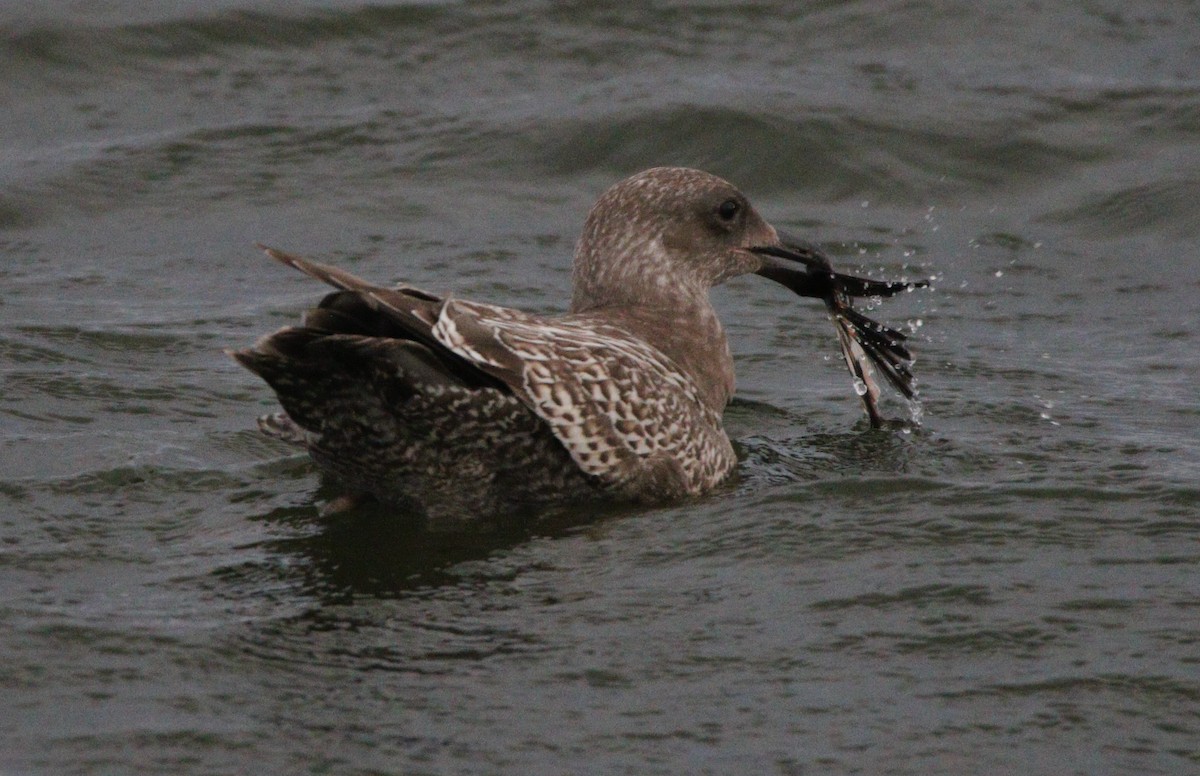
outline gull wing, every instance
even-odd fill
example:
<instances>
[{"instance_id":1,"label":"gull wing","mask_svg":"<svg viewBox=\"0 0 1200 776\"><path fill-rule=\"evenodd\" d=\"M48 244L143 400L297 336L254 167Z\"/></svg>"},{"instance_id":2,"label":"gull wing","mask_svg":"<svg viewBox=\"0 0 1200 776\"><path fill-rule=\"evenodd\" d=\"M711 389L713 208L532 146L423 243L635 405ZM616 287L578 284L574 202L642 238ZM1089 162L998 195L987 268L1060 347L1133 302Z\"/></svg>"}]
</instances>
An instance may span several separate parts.
<instances>
[{"instance_id":1,"label":"gull wing","mask_svg":"<svg viewBox=\"0 0 1200 776\"><path fill-rule=\"evenodd\" d=\"M450 350L502 381L549 426L582 471L634 494L652 492L672 497L699 493L703 483L719 479L735 462L731 445L721 430L720 418L704 404L695 385L659 351L617 327L590 320L585 316L541 317L506 308L454 299L445 303L432 333Z\"/></svg>"}]
</instances>

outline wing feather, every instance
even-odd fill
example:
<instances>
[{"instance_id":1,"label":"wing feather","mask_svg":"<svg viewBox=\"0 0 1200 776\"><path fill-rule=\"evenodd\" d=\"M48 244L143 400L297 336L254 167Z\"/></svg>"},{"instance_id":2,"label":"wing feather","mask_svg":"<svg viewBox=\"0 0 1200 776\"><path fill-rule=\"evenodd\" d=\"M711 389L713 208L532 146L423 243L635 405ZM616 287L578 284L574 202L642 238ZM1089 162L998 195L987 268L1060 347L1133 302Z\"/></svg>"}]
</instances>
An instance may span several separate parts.
<instances>
[{"instance_id":1,"label":"wing feather","mask_svg":"<svg viewBox=\"0 0 1200 776\"><path fill-rule=\"evenodd\" d=\"M503 382L548 425L582 471L615 485L633 487L648 477L658 480L676 480L679 493L693 493L724 475L736 461L717 414L707 407L695 385L661 352L615 326L571 316L545 318L506 308L452 299L445 304L432 332L445 347Z\"/></svg>"},{"instance_id":2,"label":"wing feather","mask_svg":"<svg viewBox=\"0 0 1200 776\"><path fill-rule=\"evenodd\" d=\"M566 449L581 471L628 495L669 498L697 493L720 479L737 463L730 442L722 430L719 413L707 407L694 383L661 352L614 325L582 316L543 317L504 307L436 296L408 286L389 288L374 285L347 272L265 247L270 257L337 288L306 319L306 330L316 333L410 341L418 347L406 356L408 372L447 373L467 384L509 391L539 418ZM238 355L244 363L255 354Z\"/></svg>"}]
</instances>

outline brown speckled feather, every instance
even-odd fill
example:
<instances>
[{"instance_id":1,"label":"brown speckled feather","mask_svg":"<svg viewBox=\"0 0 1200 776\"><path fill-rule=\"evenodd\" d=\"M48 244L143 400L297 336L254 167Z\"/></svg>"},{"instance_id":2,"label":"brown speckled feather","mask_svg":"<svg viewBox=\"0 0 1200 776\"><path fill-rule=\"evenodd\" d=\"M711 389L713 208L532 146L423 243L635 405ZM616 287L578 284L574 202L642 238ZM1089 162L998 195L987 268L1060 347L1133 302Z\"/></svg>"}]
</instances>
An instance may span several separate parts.
<instances>
[{"instance_id":1,"label":"brown speckled feather","mask_svg":"<svg viewBox=\"0 0 1200 776\"><path fill-rule=\"evenodd\" d=\"M732 185L707 173L679 168L657 168L633 176L606 191L589 214L575 254L572 311L561 316L539 316L504 307L433 295L407 285L385 289L337 269L267 248L269 256L337 288L306 314L303 326L285 328L231 355L273 387L285 412L259 419L263 431L307 447L318 466L354 495L410 506L434 519L459 519L597 495L658 502L705 493L729 475L737 461L720 419L734 388L733 364L725 334L707 296L710 287L738 274L759 273L805 295L835 303L853 331L839 331L843 346L878 362L903 392L910 388L902 335L868 320L850 307L850 297L907 287L838 275L815 249L785 244ZM872 393L868 406L873 424L878 420Z\"/></svg>"},{"instance_id":2,"label":"brown speckled feather","mask_svg":"<svg viewBox=\"0 0 1200 776\"><path fill-rule=\"evenodd\" d=\"M432 332L444 346L502 380L549 427L582 471L628 496L639 496L653 483L664 498L700 494L724 478L735 463L732 447L720 426L720 413L705 405L694 382L663 354L621 328L617 322L604 322L589 314L570 315L551 320L485 304L451 300L444 307Z\"/></svg>"}]
</instances>

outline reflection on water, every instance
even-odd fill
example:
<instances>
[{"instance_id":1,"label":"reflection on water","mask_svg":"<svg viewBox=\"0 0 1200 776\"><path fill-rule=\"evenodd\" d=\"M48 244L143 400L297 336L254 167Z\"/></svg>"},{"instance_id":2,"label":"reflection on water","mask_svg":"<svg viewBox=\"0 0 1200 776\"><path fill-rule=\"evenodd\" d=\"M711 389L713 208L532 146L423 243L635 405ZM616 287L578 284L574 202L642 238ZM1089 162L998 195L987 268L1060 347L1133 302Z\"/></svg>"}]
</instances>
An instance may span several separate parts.
<instances>
[{"instance_id":1,"label":"reflection on water","mask_svg":"<svg viewBox=\"0 0 1200 776\"><path fill-rule=\"evenodd\" d=\"M560 511L485 517L456 524L429 524L411 515L396 514L394 508L376 504L368 504L330 517L316 518L314 509L277 509L259 519L293 526L299 534L270 540L261 545L271 559L291 556L294 560L283 565L301 575L295 582L307 593L328 604L344 603L358 596L395 597L417 589L458 584L463 581L463 570L476 561L485 561L534 538L547 539L568 534L581 527L595 525L610 516L630 514L630 508L596 506ZM223 573L236 574L237 569L226 569Z\"/></svg>"}]
</instances>

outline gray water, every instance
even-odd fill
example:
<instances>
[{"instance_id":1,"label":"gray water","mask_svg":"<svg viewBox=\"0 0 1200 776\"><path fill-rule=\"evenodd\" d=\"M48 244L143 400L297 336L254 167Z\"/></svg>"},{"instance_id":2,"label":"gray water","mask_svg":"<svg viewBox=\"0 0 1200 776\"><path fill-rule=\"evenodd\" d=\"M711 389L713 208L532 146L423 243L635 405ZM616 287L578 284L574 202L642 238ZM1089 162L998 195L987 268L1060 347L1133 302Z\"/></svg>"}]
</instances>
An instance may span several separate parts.
<instances>
[{"instance_id":1,"label":"gray water","mask_svg":"<svg viewBox=\"0 0 1200 776\"><path fill-rule=\"evenodd\" d=\"M0 773L1188 774L1200 771L1200 73L1200 13L1193 2L618 3L58 2L0 7ZM316 511L332 495L305 459L254 431L253 418L275 406L268 389L221 354L295 319L323 290L254 250L257 240L334 262L364 276L548 312L567 302L570 252L588 206L609 183L659 163L699 166L735 181L769 220L826 246L843 270L936 278L935 288L886 302L872 314L913 331L922 426L911 432L868 430L821 307L753 277L715 292L736 355L740 395L726 415L742 461L735 483L705 501L670 508L602 510L454 533L424 531L381 509L325 520ZM886 412L905 419L912 410L893 398Z\"/></svg>"}]
</instances>

